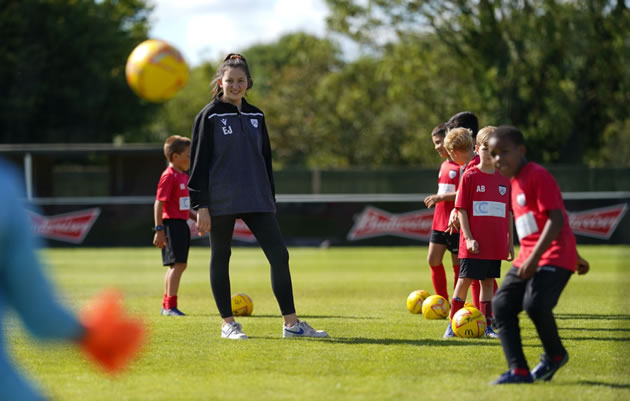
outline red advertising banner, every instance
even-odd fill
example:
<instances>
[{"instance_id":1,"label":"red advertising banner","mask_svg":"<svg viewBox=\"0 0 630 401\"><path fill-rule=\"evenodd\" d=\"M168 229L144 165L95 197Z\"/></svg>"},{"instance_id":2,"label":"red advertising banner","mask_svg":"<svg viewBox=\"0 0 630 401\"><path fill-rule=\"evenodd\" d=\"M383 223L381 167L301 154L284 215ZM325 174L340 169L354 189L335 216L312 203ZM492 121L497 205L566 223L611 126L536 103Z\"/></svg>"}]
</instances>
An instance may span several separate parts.
<instances>
[{"instance_id":1,"label":"red advertising banner","mask_svg":"<svg viewBox=\"0 0 630 401\"><path fill-rule=\"evenodd\" d=\"M433 215L433 209L418 210L400 214L394 214L368 205L356 218L354 224L346 236L349 241L353 241L381 236L390 235L426 241L430 238ZM605 240L610 238L625 215L628 208L627 202L616 205L579 211L568 212L570 226L575 234Z\"/></svg>"},{"instance_id":2,"label":"red advertising banner","mask_svg":"<svg viewBox=\"0 0 630 401\"><path fill-rule=\"evenodd\" d=\"M278 199L277 217L284 238L288 246L391 246L422 245L430 240L433 210L424 208L423 196L380 199L363 196L336 196L284 200ZM86 210L74 211L75 205L54 205L41 207L48 216L30 213L35 231L43 237L51 240L48 245L59 246L68 243L90 246L151 246L153 237L153 216L152 199L147 199L146 203L129 204L100 202L84 206ZM570 225L575 233L578 244L630 244L630 195L605 194L570 194L564 200L568 212ZM252 245L256 243L256 239L243 220L236 219L233 235L236 245ZM190 221L192 239L199 239L194 222ZM207 241L194 241L194 245L207 246Z\"/></svg>"},{"instance_id":3,"label":"red advertising banner","mask_svg":"<svg viewBox=\"0 0 630 401\"><path fill-rule=\"evenodd\" d=\"M570 221L570 226L575 234L601 239L609 239L623 218L628 208L628 203L623 203L611 206L574 212L568 212Z\"/></svg>"},{"instance_id":4,"label":"red advertising banner","mask_svg":"<svg viewBox=\"0 0 630 401\"><path fill-rule=\"evenodd\" d=\"M400 214L393 214L371 206L367 206L356 219L356 221L347 236L348 240L352 241L386 235L392 235L407 238L428 241L430 237L433 217L433 209L421 210Z\"/></svg>"},{"instance_id":5,"label":"red advertising banner","mask_svg":"<svg viewBox=\"0 0 630 401\"><path fill-rule=\"evenodd\" d=\"M100 208L95 208L91 209L49 216L44 216L28 210L35 233L43 237L56 240L78 244L82 243L84 239L94 224L100 213Z\"/></svg>"}]
</instances>

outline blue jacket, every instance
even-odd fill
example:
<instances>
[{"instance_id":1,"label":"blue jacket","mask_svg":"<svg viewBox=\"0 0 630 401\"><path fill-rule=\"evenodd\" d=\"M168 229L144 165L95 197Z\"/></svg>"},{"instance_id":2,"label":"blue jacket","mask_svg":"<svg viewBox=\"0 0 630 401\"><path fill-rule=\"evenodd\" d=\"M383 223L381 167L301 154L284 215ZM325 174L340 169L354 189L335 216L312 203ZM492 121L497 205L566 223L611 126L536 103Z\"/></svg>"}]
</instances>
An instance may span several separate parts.
<instances>
[{"instance_id":1,"label":"blue jacket","mask_svg":"<svg viewBox=\"0 0 630 401\"><path fill-rule=\"evenodd\" d=\"M4 347L3 324L3 316L7 308L13 309L21 319L30 333L41 339L79 340L85 331L74 315L58 302L49 283L43 272L35 250L37 245L30 222L26 215L23 201L24 197L18 189L20 186L12 168L0 161L0 187L3 193L0 197L0 268L0 392L2 400L22 401L41 400L45 399L24 379L20 376L9 359Z\"/></svg>"},{"instance_id":2,"label":"blue jacket","mask_svg":"<svg viewBox=\"0 0 630 401\"><path fill-rule=\"evenodd\" d=\"M208 207L210 215L222 215L259 212L275 212L275 190L273 177L269 136L262 111L242 99L241 111L234 105L219 100L220 94L212 102L204 107L195 119L192 133L191 148L191 164L188 184L191 201L191 206L195 209Z\"/></svg>"}]
</instances>

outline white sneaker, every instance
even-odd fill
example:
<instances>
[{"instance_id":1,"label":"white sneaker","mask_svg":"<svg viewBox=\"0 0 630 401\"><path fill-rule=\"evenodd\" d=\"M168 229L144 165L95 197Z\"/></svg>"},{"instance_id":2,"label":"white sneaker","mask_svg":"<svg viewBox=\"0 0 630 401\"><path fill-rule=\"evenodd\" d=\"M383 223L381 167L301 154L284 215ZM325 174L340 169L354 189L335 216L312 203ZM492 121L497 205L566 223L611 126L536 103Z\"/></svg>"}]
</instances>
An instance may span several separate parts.
<instances>
[{"instance_id":1,"label":"white sneaker","mask_svg":"<svg viewBox=\"0 0 630 401\"><path fill-rule=\"evenodd\" d=\"M224 338L231 339L235 340L248 339L247 335L242 332L242 325L234 321L227 324L223 324L221 331L221 337Z\"/></svg>"},{"instance_id":2,"label":"white sneaker","mask_svg":"<svg viewBox=\"0 0 630 401\"><path fill-rule=\"evenodd\" d=\"M288 327L285 325L283 325L283 338L306 337L312 337L323 338L328 337L328 332L321 330L316 330L314 329L304 321L298 320L296 324L292 326Z\"/></svg>"}]
</instances>

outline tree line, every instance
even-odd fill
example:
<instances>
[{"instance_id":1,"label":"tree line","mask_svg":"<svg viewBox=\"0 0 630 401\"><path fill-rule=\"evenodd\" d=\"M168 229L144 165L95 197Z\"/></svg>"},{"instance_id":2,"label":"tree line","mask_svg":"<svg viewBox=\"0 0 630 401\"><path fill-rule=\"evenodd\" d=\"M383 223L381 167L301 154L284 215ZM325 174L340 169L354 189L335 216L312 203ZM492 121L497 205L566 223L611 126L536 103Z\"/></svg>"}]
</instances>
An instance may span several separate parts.
<instances>
[{"instance_id":1,"label":"tree line","mask_svg":"<svg viewBox=\"0 0 630 401\"><path fill-rule=\"evenodd\" d=\"M434 165L438 160L429 137L433 127L460 110L475 111L482 125L516 124L525 134L531 159L549 163L630 166L630 14L627 1L551 0L490 1L486 0L327 0L329 34L322 38L297 31L270 42L235 50L246 54L255 83L247 98L266 113L276 165L325 168ZM209 86L220 59L211 58L192 69L190 82L177 97L159 106L141 101L125 86L124 65L127 55L149 32L151 7L144 0L0 0L0 87L5 95L0 101L0 140L4 143L50 142L160 142L171 133L189 135L194 116L209 100ZM343 42L352 42L360 51L349 55L340 49Z\"/></svg>"}]
</instances>

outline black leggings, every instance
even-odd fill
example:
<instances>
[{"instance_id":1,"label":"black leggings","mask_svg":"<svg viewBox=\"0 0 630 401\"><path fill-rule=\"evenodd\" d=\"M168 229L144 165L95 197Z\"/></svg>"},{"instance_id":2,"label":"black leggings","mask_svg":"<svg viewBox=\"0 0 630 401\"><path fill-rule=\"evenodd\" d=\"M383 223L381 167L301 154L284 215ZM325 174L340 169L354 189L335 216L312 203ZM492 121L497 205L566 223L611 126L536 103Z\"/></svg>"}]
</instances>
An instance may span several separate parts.
<instances>
[{"instance_id":1,"label":"black leggings","mask_svg":"<svg viewBox=\"0 0 630 401\"><path fill-rule=\"evenodd\" d=\"M271 279L272 289L279 305L282 315L287 315L295 313L292 285L289 267L289 254L274 213L249 213L238 215L247 225L257 239L271 266ZM229 262L231 253L232 236L237 215L212 216L211 223L210 239L211 243L210 280L211 286L217 307L222 318L232 317L231 300L231 293L229 273Z\"/></svg>"},{"instance_id":2,"label":"black leggings","mask_svg":"<svg viewBox=\"0 0 630 401\"><path fill-rule=\"evenodd\" d=\"M550 357L564 355L566 351L561 342L552 310L556 305L561 294L571 276L572 272L567 270L550 266L544 266L539 268L535 275L527 280L521 280L517 275L518 270L514 267L510 268L498 291L493 298L492 304L496 323L499 329L499 335L509 368L529 368L523 352L518 316L521 311L525 310L533 322L546 354Z\"/></svg>"}]
</instances>

